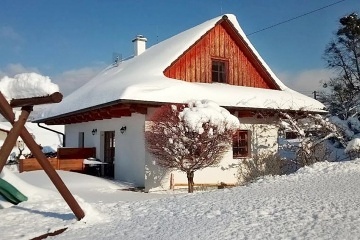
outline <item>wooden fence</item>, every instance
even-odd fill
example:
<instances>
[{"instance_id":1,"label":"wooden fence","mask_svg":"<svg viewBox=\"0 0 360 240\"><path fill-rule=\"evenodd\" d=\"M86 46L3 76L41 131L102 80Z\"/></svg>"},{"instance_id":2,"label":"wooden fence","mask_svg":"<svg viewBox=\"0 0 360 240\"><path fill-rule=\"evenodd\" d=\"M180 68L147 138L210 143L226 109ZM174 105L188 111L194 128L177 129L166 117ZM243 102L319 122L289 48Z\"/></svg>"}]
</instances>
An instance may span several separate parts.
<instances>
[{"instance_id":1,"label":"wooden fence","mask_svg":"<svg viewBox=\"0 0 360 240\"><path fill-rule=\"evenodd\" d=\"M73 171L84 172L84 166L83 161L88 158L96 156L96 148L58 148L57 157L55 158L48 158L48 160L54 168L54 169L59 170ZM42 168L38 162L36 158L29 158L20 160L19 165L19 172L28 171L41 170Z\"/></svg>"}]
</instances>

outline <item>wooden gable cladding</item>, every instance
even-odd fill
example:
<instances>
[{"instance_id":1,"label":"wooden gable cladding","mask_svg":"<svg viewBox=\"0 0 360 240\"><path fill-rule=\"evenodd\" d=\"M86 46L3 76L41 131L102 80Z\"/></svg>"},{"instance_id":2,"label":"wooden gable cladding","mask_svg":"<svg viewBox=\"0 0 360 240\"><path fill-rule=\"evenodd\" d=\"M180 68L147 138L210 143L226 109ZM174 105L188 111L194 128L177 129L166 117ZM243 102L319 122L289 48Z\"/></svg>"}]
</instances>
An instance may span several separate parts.
<instances>
[{"instance_id":1,"label":"wooden gable cladding","mask_svg":"<svg viewBox=\"0 0 360 240\"><path fill-rule=\"evenodd\" d=\"M54 119L49 119L45 121L46 124L51 125L57 125L72 124L99 120L115 118L119 118L127 116L131 116L134 113L146 114L148 106L141 104L124 104L120 103L114 105L98 108L91 109L84 111L76 113L65 115L67 116L58 117Z\"/></svg>"},{"instance_id":2,"label":"wooden gable cladding","mask_svg":"<svg viewBox=\"0 0 360 240\"><path fill-rule=\"evenodd\" d=\"M272 89L279 89L279 88L268 72L242 38L229 20L225 17L204 35L191 47L168 67L164 72L164 75L170 78L191 82L212 83L212 59L227 61L227 83L232 85Z\"/></svg>"}]
</instances>

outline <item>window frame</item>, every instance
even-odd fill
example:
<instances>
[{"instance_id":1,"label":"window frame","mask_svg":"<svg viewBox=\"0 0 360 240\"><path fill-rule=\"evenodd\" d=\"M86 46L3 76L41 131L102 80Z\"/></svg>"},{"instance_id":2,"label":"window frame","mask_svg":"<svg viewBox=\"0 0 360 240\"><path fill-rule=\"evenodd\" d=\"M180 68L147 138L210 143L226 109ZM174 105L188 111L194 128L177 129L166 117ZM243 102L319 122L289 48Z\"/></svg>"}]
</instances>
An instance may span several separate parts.
<instances>
[{"instance_id":1,"label":"window frame","mask_svg":"<svg viewBox=\"0 0 360 240\"><path fill-rule=\"evenodd\" d=\"M211 79L212 83L228 83L228 72L229 61L226 59L216 58L212 58L211 61ZM222 66L223 70L222 71L218 69L216 70L214 70L214 65L215 63L219 64L216 66ZM214 81L214 73L216 73L217 78ZM222 78L222 81L219 81L220 78Z\"/></svg>"},{"instance_id":2,"label":"window frame","mask_svg":"<svg viewBox=\"0 0 360 240\"><path fill-rule=\"evenodd\" d=\"M85 133L83 132L79 132L78 135L78 147L80 148L84 148L85 138Z\"/></svg>"},{"instance_id":3,"label":"window frame","mask_svg":"<svg viewBox=\"0 0 360 240\"><path fill-rule=\"evenodd\" d=\"M242 129L238 129L233 135L232 148L233 153L233 157L234 159L247 158L251 156L251 131ZM244 152L242 153L241 154L239 150L237 151L234 150L237 149L244 149ZM237 152L239 153L234 153Z\"/></svg>"}]
</instances>

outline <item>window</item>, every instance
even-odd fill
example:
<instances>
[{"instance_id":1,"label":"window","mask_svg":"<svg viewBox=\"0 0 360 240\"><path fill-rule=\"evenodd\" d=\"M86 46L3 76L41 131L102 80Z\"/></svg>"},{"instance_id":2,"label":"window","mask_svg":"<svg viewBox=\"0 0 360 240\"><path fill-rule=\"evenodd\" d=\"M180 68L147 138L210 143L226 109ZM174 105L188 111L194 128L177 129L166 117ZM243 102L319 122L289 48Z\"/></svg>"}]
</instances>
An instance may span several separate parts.
<instances>
[{"instance_id":1,"label":"window","mask_svg":"<svg viewBox=\"0 0 360 240\"><path fill-rule=\"evenodd\" d=\"M246 157L250 156L250 131L246 130L238 130L233 136L233 158L239 158Z\"/></svg>"},{"instance_id":2,"label":"window","mask_svg":"<svg viewBox=\"0 0 360 240\"><path fill-rule=\"evenodd\" d=\"M297 133L295 132L290 131L286 131L285 134L285 139L294 139L298 138Z\"/></svg>"},{"instance_id":3,"label":"window","mask_svg":"<svg viewBox=\"0 0 360 240\"><path fill-rule=\"evenodd\" d=\"M84 146L84 132L79 132L78 145L79 148L83 148Z\"/></svg>"},{"instance_id":4,"label":"window","mask_svg":"<svg viewBox=\"0 0 360 240\"><path fill-rule=\"evenodd\" d=\"M227 62L222 60L214 60L213 58L212 63L212 82L226 83L227 81Z\"/></svg>"}]
</instances>

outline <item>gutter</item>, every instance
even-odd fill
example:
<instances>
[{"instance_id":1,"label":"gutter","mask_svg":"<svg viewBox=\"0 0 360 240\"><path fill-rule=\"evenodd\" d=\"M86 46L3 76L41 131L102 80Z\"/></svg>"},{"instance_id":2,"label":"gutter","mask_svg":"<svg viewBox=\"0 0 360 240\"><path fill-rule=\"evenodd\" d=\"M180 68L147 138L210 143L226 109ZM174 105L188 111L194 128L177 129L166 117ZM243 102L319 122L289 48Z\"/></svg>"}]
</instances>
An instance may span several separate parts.
<instances>
[{"instance_id":1,"label":"gutter","mask_svg":"<svg viewBox=\"0 0 360 240\"><path fill-rule=\"evenodd\" d=\"M64 133L54 130L50 128L44 127L46 126L41 126L40 123L37 123L38 127L42 128L55 133L59 134L63 136L63 147L65 147L65 143L66 137Z\"/></svg>"}]
</instances>

